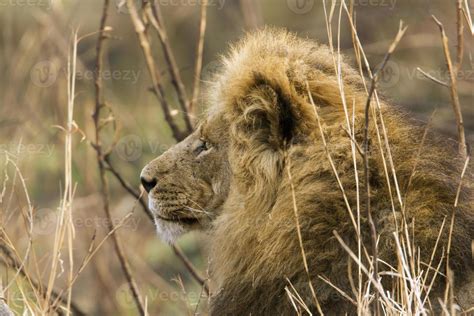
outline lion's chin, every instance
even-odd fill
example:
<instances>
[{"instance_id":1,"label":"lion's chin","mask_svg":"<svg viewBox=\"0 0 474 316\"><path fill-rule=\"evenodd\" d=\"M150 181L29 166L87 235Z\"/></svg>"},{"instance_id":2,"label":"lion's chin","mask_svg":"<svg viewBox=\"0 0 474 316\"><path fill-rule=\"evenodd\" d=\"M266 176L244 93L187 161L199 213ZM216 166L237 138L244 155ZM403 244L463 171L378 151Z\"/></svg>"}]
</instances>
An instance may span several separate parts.
<instances>
[{"instance_id":1,"label":"lion's chin","mask_svg":"<svg viewBox=\"0 0 474 316\"><path fill-rule=\"evenodd\" d=\"M188 231L182 224L175 222L170 222L162 220L155 218L155 222L157 233L162 240L168 243L174 243L177 239Z\"/></svg>"}]
</instances>

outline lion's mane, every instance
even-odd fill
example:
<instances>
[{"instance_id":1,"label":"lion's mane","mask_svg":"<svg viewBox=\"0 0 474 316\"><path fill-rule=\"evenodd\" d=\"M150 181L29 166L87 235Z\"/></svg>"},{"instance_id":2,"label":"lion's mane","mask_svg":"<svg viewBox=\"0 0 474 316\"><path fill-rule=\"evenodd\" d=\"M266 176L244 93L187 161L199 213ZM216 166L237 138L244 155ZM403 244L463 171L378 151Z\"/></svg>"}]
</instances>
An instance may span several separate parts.
<instances>
[{"instance_id":1,"label":"lion's mane","mask_svg":"<svg viewBox=\"0 0 474 316\"><path fill-rule=\"evenodd\" d=\"M327 47L280 30L266 29L250 35L234 46L222 62L223 67L209 89L210 113L221 113L229 125L230 140L228 157L233 176L229 196L211 234L211 274L215 283L216 293L211 302L213 315L261 315L294 314L284 287L296 290L310 309L315 310L315 303L309 287L296 226L296 213L299 224L310 277L323 310L331 314L351 310L350 304L320 277L326 278L343 291L352 296L349 272L356 281L357 267L353 261L348 270L349 257L332 232L337 232L351 249L357 254L357 235L353 219L360 213L361 239L370 255L370 230L367 222L361 151L365 121L364 116L367 93L359 73L342 60L340 82L335 71L338 64ZM431 265L437 264L447 248L450 222L455 211L449 263L456 276L456 285L472 270L471 243L474 227L472 194L469 188L472 182L468 171L461 190L458 208L453 208L463 163L451 143L442 141L430 129L423 138L424 128L381 99L379 108L372 100L369 131L370 145L369 175L371 208L379 236L378 257L397 269L399 263L394 236L396 230L401 231L403 217L408 225L408 231L415 246L414 251L423 263L429 263L443 220L445 224ZM394 280L385 274L381 281L389 288ZM386 264L381 264L381 270L389 270ZM363 252L363 264L368 264ZM312 105L308 90L316 106ZM319 130L318 116L323 132ZM438 276L441 285L444 277Z\"/></svg>"}]
</instances>

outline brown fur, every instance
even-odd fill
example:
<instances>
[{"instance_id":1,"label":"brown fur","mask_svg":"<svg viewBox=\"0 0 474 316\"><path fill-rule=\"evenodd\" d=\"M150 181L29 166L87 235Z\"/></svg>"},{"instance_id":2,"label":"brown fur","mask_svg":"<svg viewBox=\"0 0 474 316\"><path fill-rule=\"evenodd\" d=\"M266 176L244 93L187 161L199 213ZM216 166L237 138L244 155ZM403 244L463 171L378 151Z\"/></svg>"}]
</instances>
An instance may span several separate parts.
<instances>
[{"instance_id":1,"label":"brown fur","mask_svg":"<svg viewBox=\"0 0 474 316\"><path fill-rule=\"evenodd\" d=\"M284 31L267 29L250 35L233 47L229 55L223 59L223 68L209 89L209 109L207 117L194 134L145 167L141 176L147 180L158 178L158 184L150 192L150 206L161 217L197 217L199 222L165 221L157 219L158 229L170 240L191 229L204 229L209 233L211 274L215 289L211 302L212 315L286 315L295 313L283 289L291 282L310 309L315 310L305 273L296 229L291 185L293 185L304 248L308 261L310 276L323 311L328 313L353 312L354 308L317 277L322 274L347 293L352 294L347 274L349 257L333 235L334 229L355 252L356 233L324 147L313 107L308 97L307 82L322 121L329 152L333 160L352 211L356 211L357 199L351 140L343 130L347 125L331 53L328 48ZM415 243L423 262L428 262L444 217L449 223L461 171L462 162L448 144L437 140L438 136L430 133L418 157L423 128L417 127L398 111L382 102L381 107L397 180L404 203L407 220L413 227ZM371 203L380 238L378 253L381 258L397 267L394 238L395 220L400 227L401 210L382 133L380 146L374 119L382 129L381 116L371 117L370 135L371 145L370 163ZM471 244L474 228L473 197L469 188L473 182L468 174L456 214L450 258L450 262L457 275L456 284L462 284L464 277L472 272ZM345 98L351 116L355 104L355 140L362 145L366 96L358 73L342 61ZM361 192L360 206L363 243L370 250L370 233L365 215L365 199ZM397 219L394 219L382 154L386 157L391 191ZM441 250L448 242L445 228L435 262L439 261ZM362 157L356 152L359 179L363 179ZM389 290L391 282L389 276L383 276L383 281ZM289 165L292 178L291 184L286 171ZM189 207L205 213L189 211ZM201 152L203 140L207 147ZM181 201L172 198L180 195Z\"/></svg>"}]
</instances>

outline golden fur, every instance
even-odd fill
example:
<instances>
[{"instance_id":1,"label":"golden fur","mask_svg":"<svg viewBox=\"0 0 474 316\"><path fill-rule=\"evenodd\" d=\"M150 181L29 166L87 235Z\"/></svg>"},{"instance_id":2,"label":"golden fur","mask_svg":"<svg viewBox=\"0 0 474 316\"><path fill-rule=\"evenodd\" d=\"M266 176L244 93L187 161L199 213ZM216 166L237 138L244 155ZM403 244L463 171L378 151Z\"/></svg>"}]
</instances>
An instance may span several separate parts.
<instances>
[{"instance_id":1,"label":"golden fur","mask_svg":"<svg viewBox=\"0 0 474 316\"><path fill-rule=\"evenodd\" d=\"M361 213L361 238L370 253L370 232L365 214L365 200L362 192L357 200L352 143L346 132L347 122L331 53L327 47L280 30L267 29L249 35L232 48L230 54L223 58L223 68L209 88L209 111L196 132L145 167L141 175L149 183L154 177L159 181L150 192L150 205L156 214L158 229L169 240L191 229L205 229L209 235L211 276L215 289L211 302L211 314L216 315L286 315L295 313L284 290L291 283L311 310L315 308L304 267L296 229L293 200L294 194L310 276L323 311L330 314L353 313L355 308L317 277L323 275L347 293L352 294L348 276L348 253L340 246L333 233L334 229L353 250L357 249L356 234L349 212L329 160L317 122L316 114L307 92L308 86L320 117L329 153L333 161L354 217L359 200ZM370 119L370 177L372 210L380 237L378 252L380 258L397 267L396 252L393 231L400 226L403 208L423 263L429 261L443 218L449 223L461 171L462 162L450 144L438 140L438 136L430 132L418 156L423 130L394 108L381 102L383 125L378 110ZM456 273L456 284L460 285L472 271L471 249L474 227L472 181L468 174L456 213L449 263ZM344 91L350 121L354 112L354 138L362 147L364 122L364 109L367 96L358 73L342 60ZM360 189L363 193L363 166L361 155L355 150ZM434 262L438 262L447 244L447 229L444 229ZM385 145L383 127L387 130L390 154ZM392 278L385 275L382 280L389 290ZM197 217L197 221L180 221L180 217ZM403 207L399 204L398 195L403 199ZM293 178L290 183L287 168Z\"/></svg>"}]
</instances>

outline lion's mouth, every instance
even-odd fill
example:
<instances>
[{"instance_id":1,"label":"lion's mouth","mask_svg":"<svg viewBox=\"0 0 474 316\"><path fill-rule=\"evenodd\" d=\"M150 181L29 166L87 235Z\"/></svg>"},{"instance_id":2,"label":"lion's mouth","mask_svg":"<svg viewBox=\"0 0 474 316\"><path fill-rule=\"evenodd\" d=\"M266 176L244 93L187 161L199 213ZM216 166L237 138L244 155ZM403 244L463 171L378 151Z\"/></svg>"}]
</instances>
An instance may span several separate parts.
<instances>
[{"instance_id":1,"label":"lion's mouth","mask_svg":"<svg viewBox=\"0 0 474 316\"><path fill-rule=\"evenodd\" d=\"M200 219L195 217L168 217L162 216L157 214L156 217L161 220L171 222L175 222L187 225L191 225L198 224L200 221Z\"/></svg>"}]
</instances>

